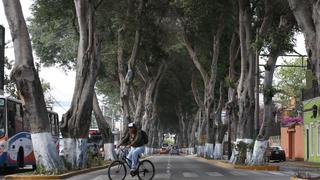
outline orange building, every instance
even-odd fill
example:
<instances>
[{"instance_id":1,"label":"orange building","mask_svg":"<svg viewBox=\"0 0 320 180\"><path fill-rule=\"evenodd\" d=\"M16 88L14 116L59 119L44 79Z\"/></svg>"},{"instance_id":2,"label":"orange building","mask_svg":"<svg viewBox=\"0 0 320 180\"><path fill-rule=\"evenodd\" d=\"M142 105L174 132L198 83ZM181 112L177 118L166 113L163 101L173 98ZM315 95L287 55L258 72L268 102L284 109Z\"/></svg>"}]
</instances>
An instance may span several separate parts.
<instances>
[{"instance_id":1,"label":"orange building","mask_svg":"<svg viewBox=\"0 0 320 180\"><path fill-rule=\"evenodd\" d=\"M281 127L281 145L284 150L285 150L286 158L288 160L304 160L304 142L303 125L299 124L291 124L293 125L285 126Z\"/></svg>"}]
</instances>

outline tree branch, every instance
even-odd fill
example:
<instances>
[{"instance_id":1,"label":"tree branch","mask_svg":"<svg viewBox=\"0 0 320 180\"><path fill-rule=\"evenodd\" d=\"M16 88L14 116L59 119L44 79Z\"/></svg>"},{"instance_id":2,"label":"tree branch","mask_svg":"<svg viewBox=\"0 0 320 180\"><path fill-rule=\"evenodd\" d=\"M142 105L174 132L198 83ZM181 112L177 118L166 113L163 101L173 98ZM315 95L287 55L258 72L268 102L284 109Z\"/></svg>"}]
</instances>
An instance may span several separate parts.
<instances>
[{"instance_id":1,"label":"tree branch","mask_svg":"<svg viewBox=\"0 0 320 180\"><path fill-rule=\"evenodd\" d=\"M199 61L195 50L194 51L193 45L187 36L187 34L184 30L183 36L184 36L185 45L188 51L190 57L196 67L200 73L202 78L204 82L205 85L208 81L208 74L203 67Z\"/></svg>"}]
</instances>

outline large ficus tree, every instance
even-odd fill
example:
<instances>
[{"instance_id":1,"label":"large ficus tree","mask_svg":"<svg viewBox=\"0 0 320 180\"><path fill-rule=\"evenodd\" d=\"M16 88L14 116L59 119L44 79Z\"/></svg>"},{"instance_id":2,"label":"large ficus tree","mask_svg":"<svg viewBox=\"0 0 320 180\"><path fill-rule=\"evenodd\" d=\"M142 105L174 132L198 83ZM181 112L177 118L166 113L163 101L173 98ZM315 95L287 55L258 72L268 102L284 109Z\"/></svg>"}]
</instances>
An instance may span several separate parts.
<instances>
[{"instance_id":1,"label":"large ficus tree","mask_svg":"<svg viewBox=\"0 0 320 180\"><path fill-rule=\"evenodd\" d=\"M288 0L291 9L299 26L300 26L305 38L306 49L308 57L308 61L309 61L311 65L311 69L313 73L317 78L318 90L320 86L320 62L319 64L320 59L319 42L320 36L319 21L320 17L319 6L319 1L315 0L311 1L311 0L306 1L292 0Z\"/></svg>"},{"instance_id":2,"label":"large ficus tree","mask_svg":"<svg viewBox=\"0 0 320 180\"><path fill-rule=\"evenodd\" d=\"M216 94L216 86L219 66L224 63L221 60L222 44L228 41L222 41L224 33L228 32L226 29L226 25L225 21L228 21L228 14L233 7L231 1L224 1L216 0L214 1L182 1L177 3L177 11L180 16L179 18L182 23L185 46L194 65L200 74L203 85L203 94L201 99L196 95L196 100L203 114L203 120L201 124L200 135L200 139L206 141L204 142L200 141L201 145L200 149L204 149L203 145L205 145L205 155L209 157L213 158L214 154L215 140L215 134L217 129L216 125L220 123L213 122L216 120L215 109L218 108ZM200 14L199 9L203 9ZM207 43L203 43L203 41L207 41ZM204 44L210 44L209 46Z\"/></svg>"},{"instance_id":3,"label":"large ficus tree","mask_svg":"<svg viewBox=\"0 0 320 180\"><path fill-rule=\"evenodd\" d=\"M11 77L15 82L20 96L25 105L25 117L30 121L31 135L36 161L38 166L43 168L47 171L53 172L54 171L60 171L65 169L64 165L57 152L50 131L49 121L45 104L43 92L38 74L35 69L30 39L26 24L23 15L19 0L3 0L3 3L7 19L9 24L13 42L15 55L15 62Z\"/></svg>"},{"instance_id":4,"label":"large ficus tree","mask_svg":"<svg viewBox=\"0 0 320 180\"><path fill-rule=\"evenodd\" d=\"M94 87L99 67L99 57L100 43L96 29L95 12L98 2L94 0L85 1L81 0L75 0L74 3L76 11L79 29L79 36L80 34L78 49L76 69L76 82L70 109L63 116L61 127L61 131L64 138L65 150L65 157L68 162L72 164L73 167L81 168L86 166L87 154L87 137L91 120L94 90Z\"/></svg>"},{"instance_id":5,"label":"large ficus tree","mask_svg":"<svg viewBox=\"0 0 320 180\"><path fill-rule=\"evenodd\" d=\"M293 42L294 28L295 21L293 16L289 8L287 1L283 1L271 2L272 1L265 3L266 9L265 13L269 16L268 18L272 19L268 25L268 30L264 35L258 39L264 43L263 47L267 50L269 54L268 59L264 67L265 67L263 86L263 100L264 104L263 119L262 124L255 142L252 159L250 163L254 165L259 165L264 164L264 155L269 142L269 138L272 125L273 113L273 103L272 98L276 92L273 86L273 78L275 70L278 57L282 54L289 51L289 52L293 50Z\"/></svg>"}]
</instances>

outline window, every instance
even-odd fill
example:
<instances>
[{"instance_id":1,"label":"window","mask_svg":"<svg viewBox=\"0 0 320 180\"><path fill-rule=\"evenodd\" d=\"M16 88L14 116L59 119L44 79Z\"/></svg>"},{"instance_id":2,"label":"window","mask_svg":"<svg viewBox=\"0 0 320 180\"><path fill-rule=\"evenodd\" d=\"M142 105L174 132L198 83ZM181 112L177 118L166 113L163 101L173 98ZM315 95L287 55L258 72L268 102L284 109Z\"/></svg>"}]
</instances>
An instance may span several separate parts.
<instances>
[{"instance_id":1,"label":"window","mask_svg":"<svg viewBox=\"0 0 320 180\"><path fill-rule=\"evenodd\" d=\"M10 137L22 131L23 131L23 126L22 109L22 105L18 103L11 101L7 101L7 110L8 128L8 133L9 137Z\"/></svg>"}]
</instances>

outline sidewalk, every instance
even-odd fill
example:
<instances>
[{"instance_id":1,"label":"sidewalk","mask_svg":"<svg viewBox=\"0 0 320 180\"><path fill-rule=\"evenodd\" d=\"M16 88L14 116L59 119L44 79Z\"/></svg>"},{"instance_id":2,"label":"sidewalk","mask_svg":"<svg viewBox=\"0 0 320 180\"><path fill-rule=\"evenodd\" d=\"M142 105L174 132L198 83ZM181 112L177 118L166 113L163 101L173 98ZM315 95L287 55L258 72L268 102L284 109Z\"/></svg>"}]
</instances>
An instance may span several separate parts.
<instances>
[{"instance_id":1,"label":"sidewalk","mask_svg":"<svg viewBox=\"0 0 320 180\"><path fill-rule=\"evenodd\" d=\"M316 172L320 172L320 163L316 163L303 161L284 161L286 162L272 163L268 163L271 164L276 165L280 167L280 170L289 171L305 171Z\"/></svg>"}]
</instances>

